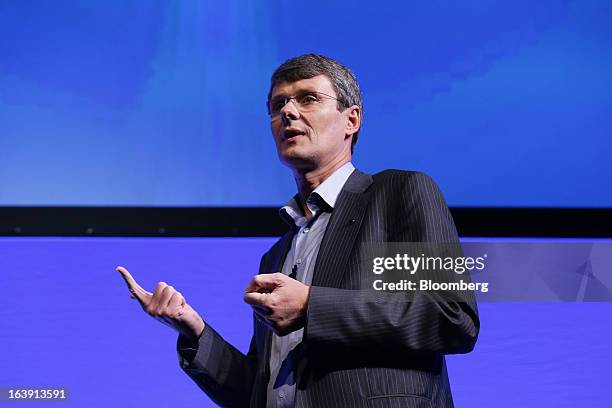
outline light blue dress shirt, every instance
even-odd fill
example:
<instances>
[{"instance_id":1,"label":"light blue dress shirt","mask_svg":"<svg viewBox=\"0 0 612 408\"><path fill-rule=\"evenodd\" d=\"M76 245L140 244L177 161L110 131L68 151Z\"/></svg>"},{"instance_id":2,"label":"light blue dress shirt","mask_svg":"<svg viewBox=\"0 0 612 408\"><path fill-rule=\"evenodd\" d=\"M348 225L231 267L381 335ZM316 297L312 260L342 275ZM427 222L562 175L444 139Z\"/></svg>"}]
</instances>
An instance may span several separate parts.
<instances>
[{"instance_id":1,"label":"light blue dress shirt","mask_svg":"<svg viewBox=\"0 0 612 408\"><path fill-rule=\"evenodd\" d=\"M313 215L312 220L307 220L296 197L292 198L287 204L278 211L282 219L297 231L293 238L292 244L284 263L281 272L289 276L293 273L294 278L307 285L311 285L317 254L338 196L344 185L355 169L349 161L338 169L314 190L308 198L306 204ZM294 406L297 381L306 362L302 346L303 328L284 336L272 335L270 363L270 378L267 394L267 407L286 408Z\"/></svg>"}]
</instances>

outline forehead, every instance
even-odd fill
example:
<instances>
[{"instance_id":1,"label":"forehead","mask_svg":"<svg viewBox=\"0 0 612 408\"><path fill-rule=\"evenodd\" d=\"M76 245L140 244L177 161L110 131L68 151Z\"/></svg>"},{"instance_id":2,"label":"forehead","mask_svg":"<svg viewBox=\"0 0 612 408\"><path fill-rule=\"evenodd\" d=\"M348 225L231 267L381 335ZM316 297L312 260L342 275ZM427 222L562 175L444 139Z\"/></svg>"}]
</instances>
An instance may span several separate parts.
<instances>
[{"instance_id":1,"label":"forehead","mask_svg":"<svg viewBox=\"0 0 612 408\"><path fill-rule=\"evenodd\" d=\"M320 75L311 78L299 80L294 82L290 82L284 81L278 84L272 89L271 98L280 95L291 95L304 90L321 92L331 96L336 96L333 86L329 78L324 75Z\"/></svg>"}]
</instances>

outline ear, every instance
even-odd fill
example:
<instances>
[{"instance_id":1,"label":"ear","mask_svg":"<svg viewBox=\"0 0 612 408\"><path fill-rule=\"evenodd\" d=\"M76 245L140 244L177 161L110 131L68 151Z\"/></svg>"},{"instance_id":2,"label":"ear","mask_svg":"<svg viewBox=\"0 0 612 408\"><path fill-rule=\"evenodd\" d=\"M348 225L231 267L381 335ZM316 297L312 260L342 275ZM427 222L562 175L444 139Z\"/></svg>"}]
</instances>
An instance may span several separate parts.
<instances>
[{"instance_id":1,"label":"ear","mask_svg":"<svg viewBox=\"0 0 612 408\"><path fill-rule=\"evenodd\" d=\"M346 118L347 118L345 131L346 137L350 137L360 129L361 123L361 114L362 114L361 110L357 105L353 105L345 110Z\"/></svg>"}]
</instances>

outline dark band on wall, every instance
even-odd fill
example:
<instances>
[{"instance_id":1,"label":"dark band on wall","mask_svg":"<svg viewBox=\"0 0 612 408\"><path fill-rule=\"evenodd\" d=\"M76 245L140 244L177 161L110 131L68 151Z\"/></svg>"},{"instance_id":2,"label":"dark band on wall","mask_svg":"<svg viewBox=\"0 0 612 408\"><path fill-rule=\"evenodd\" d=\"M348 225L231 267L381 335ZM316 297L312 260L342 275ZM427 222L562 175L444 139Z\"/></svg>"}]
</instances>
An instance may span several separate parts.
<instances>
[{"instance_id":1,"label":"dark band on wall","mask_svg":"<svg viewBox=\"0 0 612 408\"><path fill-rule=\"evenodd\" d=\"M124 207L0 207L0 236L135 236L158 237L262 237L283 235L287 227L278 216L278 209L269 207L200 207L196 208ZM459 207L450 209L461 237L551 237L574 238L612 238L612 209L560 208L475 208Z\"/></svg>"}]
</instances>

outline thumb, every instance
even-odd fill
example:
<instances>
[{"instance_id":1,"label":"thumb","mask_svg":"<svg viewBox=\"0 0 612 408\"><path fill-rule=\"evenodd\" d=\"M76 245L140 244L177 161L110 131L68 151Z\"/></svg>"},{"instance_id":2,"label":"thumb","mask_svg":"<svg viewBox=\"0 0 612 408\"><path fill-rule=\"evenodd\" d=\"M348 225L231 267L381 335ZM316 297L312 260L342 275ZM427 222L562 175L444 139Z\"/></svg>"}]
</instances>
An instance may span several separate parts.
<instances>
[{"instance_id":1,"label":"thumb","mask_svg":"<svg viewBox=\"0 0 612 408\"><path fill-rule=\"evenodd\" d=\"M140 286L135 280L126 268L119 266L116 269L121 275L129 289L131 298L136 299L142 304L147 304L149 299L152 297L152 293L147 291Z\"/></svg>"},{"instance_id":2,"label":"thumb","mask_svg":"<svg viewBox=\"0 0 612 408\"><path fill-rule=\"evenodd\" d=\"M272 292L275 288L281 284L280 279L276 276L280 273L275 273L273 274L263 274L255 275L249 283L245 289L246 293L254 292L258 292L265 293Z\"/></svg>"}]
</instances>

